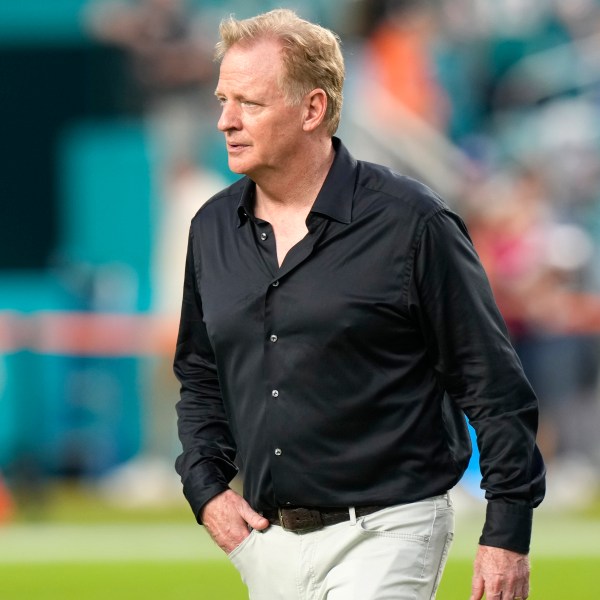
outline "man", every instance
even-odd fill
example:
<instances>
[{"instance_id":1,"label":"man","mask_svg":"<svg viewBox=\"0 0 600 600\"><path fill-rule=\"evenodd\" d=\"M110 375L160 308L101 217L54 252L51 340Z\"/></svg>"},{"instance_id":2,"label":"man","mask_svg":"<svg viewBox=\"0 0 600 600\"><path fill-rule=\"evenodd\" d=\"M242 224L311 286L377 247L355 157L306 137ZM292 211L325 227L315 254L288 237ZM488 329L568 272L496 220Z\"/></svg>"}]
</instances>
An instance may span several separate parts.
<instances>
[{"instance_id":1,"label":"man","mask_svg":"<svg viewBox=\"0 0 600 600\"><path fill-rule=\"evenodd\" d=\"M537 402L511 346L482 269L461 220L426 186L376 165L356 161L334 135L340 118L344 66L337 37L282 8L241 22L232 18L222 23L216 57L222 61L216 95L223 109L217 126L224 133L231 171L246 176L209 200L193 219L190 231L181 321L174 368L181 385L177 422L184 452L176 460L186 496L196 517L238 568L253 600L431 599L435 594L453 533L453 511L447 492L460 480L470 453L463 412L477 430L488 509L476 558L471 599L515 600L528 598L528 554L533 509L544 496L544 466L536 446ZM228 487L237 471L235 459L244 470L244 499Z\"/></svg>"}]
</instances>

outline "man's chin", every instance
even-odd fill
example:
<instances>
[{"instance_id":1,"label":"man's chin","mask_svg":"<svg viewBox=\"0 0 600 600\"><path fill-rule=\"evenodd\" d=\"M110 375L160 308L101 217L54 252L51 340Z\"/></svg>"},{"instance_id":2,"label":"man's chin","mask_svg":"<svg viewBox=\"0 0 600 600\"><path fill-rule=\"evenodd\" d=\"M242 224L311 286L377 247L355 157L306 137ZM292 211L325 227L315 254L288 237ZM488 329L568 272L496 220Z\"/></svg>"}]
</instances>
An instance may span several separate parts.
<instances>
[{"instance_id":1,"label":"man's chin","mask_svg":"<svg viewBox=\"0 0 600 600\"><path fill-rule=\"evenodd\" d=\"M228 166L230 171L236 174L243 174L244 172L243 168L238 164L230 160L228 162Z\"/></svg>"}]
</instances>

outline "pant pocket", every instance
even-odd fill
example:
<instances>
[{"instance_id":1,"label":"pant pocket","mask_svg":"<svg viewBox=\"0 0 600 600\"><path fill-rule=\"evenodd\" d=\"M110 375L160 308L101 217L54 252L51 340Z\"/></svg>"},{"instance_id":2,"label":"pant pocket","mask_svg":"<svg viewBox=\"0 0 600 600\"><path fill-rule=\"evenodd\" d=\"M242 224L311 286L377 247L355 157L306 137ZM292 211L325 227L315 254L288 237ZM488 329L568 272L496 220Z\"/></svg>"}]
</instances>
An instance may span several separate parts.
<instances>
[{"instance_id":1,"label":"pant pocket","mask_svg":"<svg viewBox=\"0 0 600 600\"><path fill-rule=\"evenodd\" d=\"M248 547L252 545L253 540L256 533L256 530L253 529L246 538L227 555L230 560L237 566L237 561L239 561L241 556Z\"/></svg>"},{"instance_id":2,"label":"pant pocket","mask_svg":"<svg viewBox=\"0 0 600 600\"><path fill-rule=\"evenodd\" d=\"M376 512L362 518L359 522L361 533L371 536L419 542L426 544L430 541L436 513L436 509L432 500L425 500L419 502L389 507Z\"/></svg>"}]
</instances>

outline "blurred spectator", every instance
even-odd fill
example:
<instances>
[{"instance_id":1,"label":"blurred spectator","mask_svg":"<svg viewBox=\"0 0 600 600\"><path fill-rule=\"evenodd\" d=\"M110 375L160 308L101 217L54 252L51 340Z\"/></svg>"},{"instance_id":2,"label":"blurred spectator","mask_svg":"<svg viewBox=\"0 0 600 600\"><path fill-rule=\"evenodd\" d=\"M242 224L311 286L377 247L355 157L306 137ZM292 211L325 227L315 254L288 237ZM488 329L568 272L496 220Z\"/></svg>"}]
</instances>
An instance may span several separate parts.
<instances>
[{"instance_id":1,"label":"blurred spectator","mask_svg":"<svg viewBox=\"0 0 600 600\"><path fill-rule=\"evenodd\" d=\"M198 165L191 168L183 169L173 178L169 179L165 197L168 205L160 220L157 251L154 263L155 270L154 309L163 314L178 317L181 306L181 297L183 286L183 275L187 246L187 233L192 218L204 202L227 185L227 181L217 173Z\"/></svg>"},{"instance_id":2,"label":"blurred spectator","mask_svg":"<svg viewBox=\"0 0 600 600\"><path fill-rule=\"evenodd\" d=\"M212 99L212 84L215 66L212 61L213 44L198 15L191 14L184 0L138 0L136 4L114 1L97 2L88 8L87 19L91 32L98 40L121 48L128 54L134 88L128 92L140 95L154 141L153 151L157 152L161 181L195 162L203 118L203 110L207 110L208 98Z\"/></svg>"},{"instance_id":3,"label":"blurred spectator","mask_svg":"<svg viewBox=\"0 0 600 600\"><path fill-rule=\"evenodd\" d=\"M9 491L0 473L0 525L9 521L10 521L13 516L14 512L14 506L12 496Z\"/></svg>"},{"instance_id":4,"label":"blurred spectator","mask_svg":"<svg viewBox=\"0 0 600 600\"><path fill-rule=\"evenodd\" d=\"M599 448L593 428L588 427L589 422L598 424L597 398L599 353L597 334L600 316L600 298L580 291L580 278L592 256L592 242L584 230L576 225L562 222L549 201L549 194L541 169L531 168L514 173L504 173L473 189L467 211L472 238L488 274L499 306L505 318L525 370L539 397L541 409L540 445L548 461L565 456L576 455L587 461L594 461ZM571 424L569 428L563 427L566 420Z\"/></svg>"},{"instance_id":5,"label":"blurred spectator","mask_svg":"<svg viewBox=\"0 0 600 600\"><path fill-rule=\"evenodd\" d=\"M552 6L557 18L569 32L573 39L578 39L590 36L597 36L599 31L600 11L598 0L570 0L567 2L564 0L552 0Z\"/></svg>"},{"instance_id":6,"label":"blurred spectator","mask_svg":"<svg viewBox=\"0 0 600 600\"><path fill-rule=\"evenodd\" d=\"M444 129L447 121L447 99L444 91L438 80L433 53L437 32L436 14L429 2L418 0L373 0L366 5L369 30L365 50L371 78L367 91L371 93L365 102L389 127L400 124L394 117L396 110L395 104L399 103L414 115L439 129Z\"/></svg>"}]
</instances>

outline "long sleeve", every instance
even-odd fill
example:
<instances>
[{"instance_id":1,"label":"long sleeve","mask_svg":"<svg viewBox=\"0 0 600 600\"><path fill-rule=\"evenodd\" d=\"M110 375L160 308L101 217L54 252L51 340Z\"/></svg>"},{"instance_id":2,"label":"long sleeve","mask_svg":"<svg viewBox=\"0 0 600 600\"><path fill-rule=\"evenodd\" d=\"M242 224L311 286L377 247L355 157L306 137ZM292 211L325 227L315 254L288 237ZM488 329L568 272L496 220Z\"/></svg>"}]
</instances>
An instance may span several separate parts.
<instances>
[{"instance_id":1,"label":"long sleeve","mask_svg":"<svg viewBox=\"0 0 600 600\"><path fill-rule=\"evenodd\" d=\"M178 431L183 450L176 462L176 469L181 477L184 493L199 523L201 509L206 502L219 493L225 490L237 471L234 462L236 450L223 405L214 355L203 318L198 282L198 269L194 256L194 236L190 229L185 275L181 317L174 363L174 372L181 385L180 399L177 405Z\"/></svg>"},{"instance_id":2,"label":"long sleeve","mask_svg":"<svg viewBox=\"0 0 600 600\"><path fill-rule=\"evenodd\" d=\"M545 486L545 474L543 462L535 441L538 421L537 399L522 370L520 362L510 342L504 322L497 308L485 274L462 221L451 212L442 209L427 220L416 245L408 298L411 312L419 322L429 354L440 383L453 401L464 411L477 434L483 488L488 501L486 519L480 543L526 553L529 549L533 508L543 500Z\"/></svg>"}]
</instances>

